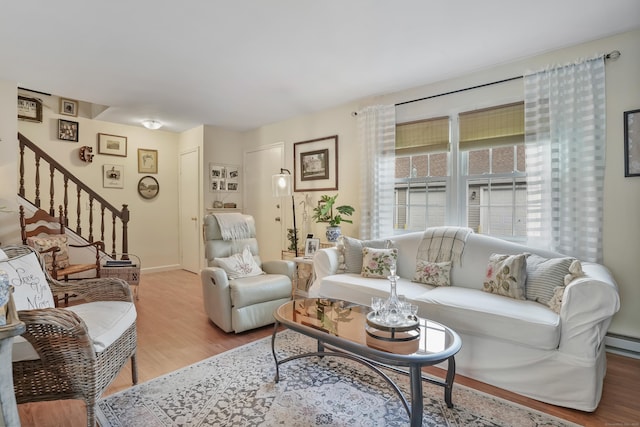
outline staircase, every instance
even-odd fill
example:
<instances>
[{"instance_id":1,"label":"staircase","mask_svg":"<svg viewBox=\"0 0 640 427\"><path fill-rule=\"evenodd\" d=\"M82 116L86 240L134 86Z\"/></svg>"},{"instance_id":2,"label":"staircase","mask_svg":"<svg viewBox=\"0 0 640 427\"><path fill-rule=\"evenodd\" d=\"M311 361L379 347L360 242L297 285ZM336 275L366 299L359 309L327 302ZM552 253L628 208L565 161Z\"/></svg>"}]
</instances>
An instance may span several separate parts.
<instances>
[{"instance_id":1,"label":"staircase","mask_svg":"<svg viewBox=\"0 0 640 427\"><path fill-rule=\"evenodd\" d=\"M22 134L18 133L20 155L19 164L19 188L18 195L38 208L49 211L50 215L57 216L57 206L62 205L67 228L88 242L101 241L105 243L105 252L115 259L119 254L124 259L128 259L128 225L130 213L126 204L122 204L122 209L118 209L77 178L45 152ZM41 195L41 190L48 187L48 195ZM98 214L93 214L97 208ZM47 206L42 206L43 201Z\"/></svg>"}]
</instances>

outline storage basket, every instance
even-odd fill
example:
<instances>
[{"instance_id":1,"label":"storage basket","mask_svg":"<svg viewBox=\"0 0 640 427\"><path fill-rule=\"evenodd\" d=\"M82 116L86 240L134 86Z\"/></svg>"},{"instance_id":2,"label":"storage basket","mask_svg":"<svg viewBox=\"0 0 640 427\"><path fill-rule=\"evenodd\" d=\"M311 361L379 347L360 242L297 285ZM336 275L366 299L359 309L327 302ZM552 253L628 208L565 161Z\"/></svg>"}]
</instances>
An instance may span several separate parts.
<instances>
[{"instance_id":1,"label":"storage basket","mask_svg":"<svg viewBox=\"0 0 640 427\"><path fill-rule=\"evenodd\" d=\"M100 276L104 278L111 277L119 278L127 281L130 286L135 286L134 291L136 299L139 299L139 293L140 271L141 267L140 258L133 254L127 254L132 263L130 266L107 266L106 264L108 260L112 260L112 257L106 255L102 257L101 262ZM122 260L123 254L118 254L115 259Z\"/></svg>"}]
</instances>

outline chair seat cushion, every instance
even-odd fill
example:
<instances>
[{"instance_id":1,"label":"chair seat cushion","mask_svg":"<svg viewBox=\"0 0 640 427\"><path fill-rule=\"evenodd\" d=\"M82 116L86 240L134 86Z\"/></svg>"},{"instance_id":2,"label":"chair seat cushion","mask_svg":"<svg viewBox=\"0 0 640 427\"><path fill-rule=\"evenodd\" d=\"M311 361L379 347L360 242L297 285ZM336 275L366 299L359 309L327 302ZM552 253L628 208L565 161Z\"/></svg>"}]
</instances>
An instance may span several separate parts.
<instances>
[{"instance_id":1,"label":"chair seat cushion","mask_svg":"<svg viewBox=\"0 0 640 427\"><path fill-rule=\"evenodd\" d=\"M72 311L78 315L86 324L96 353L100 353L107 348L114 342L136 321L137 313L134 304L130 302L116 301L97 301L78 305L62 309ZM39 356L31 344L21 336L14 337L14 342L12 354L12 358L14 362L27 360L38 360Z\"/></svg>"},{"instance_id":2,"label":"chair seat cushion","mask_svg":"<svg viewBox=\"0 0 640 427\"><path fill-rule=\"evenodd\" d=\"M290 297L292 292L291 280L286 275L271 274L236 279L229 282L231 293L231 299L233 307L238 308L253 305L259 303Z\"/></svg>"}]
</instances>

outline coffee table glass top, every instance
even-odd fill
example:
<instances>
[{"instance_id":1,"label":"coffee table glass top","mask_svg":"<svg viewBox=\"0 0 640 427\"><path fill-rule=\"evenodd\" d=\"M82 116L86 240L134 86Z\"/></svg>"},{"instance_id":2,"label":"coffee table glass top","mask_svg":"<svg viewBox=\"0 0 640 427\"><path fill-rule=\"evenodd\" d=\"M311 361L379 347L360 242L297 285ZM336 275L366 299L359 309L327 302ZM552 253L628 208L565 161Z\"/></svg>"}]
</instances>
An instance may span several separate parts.
<instances>
[{"instance_id":1,"label":"coffee table glass top","mask_svg":"<svg viewBox=\"0 0 640 427\"><path fill-rule=\"evenodd\" d=\"M389 341L376 339L367 333L367 314L372 310L368 307L344 301L321 298L311 298L294 300L284 304L275 311L276 319L290 328L294 325L301 333L306 328L322 331L326 333L373 349L399 354L422 356L432 355L452 351L454 347L459 347L452 352L457 352L460 345L460 338L450 329L436 322L422 318L418 318L419 338L408 341ZM380 331L375 331L376 335L380 335Z\"/></svg>"}]
</instances>

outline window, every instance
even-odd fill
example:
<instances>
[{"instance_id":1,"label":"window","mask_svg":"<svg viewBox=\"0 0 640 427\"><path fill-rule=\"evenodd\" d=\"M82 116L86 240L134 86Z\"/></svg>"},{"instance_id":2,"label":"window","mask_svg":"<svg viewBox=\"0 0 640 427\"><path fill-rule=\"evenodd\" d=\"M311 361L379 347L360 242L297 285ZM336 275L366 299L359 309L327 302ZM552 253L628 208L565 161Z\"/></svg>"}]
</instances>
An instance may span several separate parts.
<instances>
[{"instance_id":1,"label":"window","mask_svg":"<svg viewBox=\"0 0 640 427\"><path fill-rule=\"evenodd\" d=\"M423 230L428 227L462 223L477 232L508 238L526 237L526 178L524 148L524 103L516 103L461 113L453 118L443 117L416 122L398 124L396 138L396 169L394 222L396 230ZM458 125L456 129L449 129L450 123ZM452 170L459 171L453 175Z\"/></svg>"}]
</instances>

